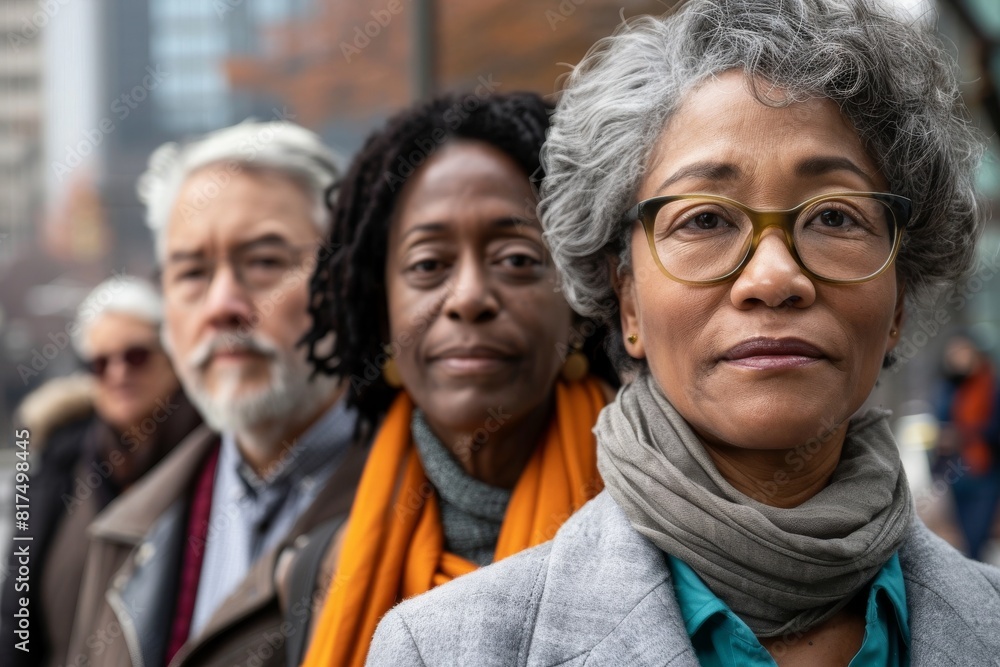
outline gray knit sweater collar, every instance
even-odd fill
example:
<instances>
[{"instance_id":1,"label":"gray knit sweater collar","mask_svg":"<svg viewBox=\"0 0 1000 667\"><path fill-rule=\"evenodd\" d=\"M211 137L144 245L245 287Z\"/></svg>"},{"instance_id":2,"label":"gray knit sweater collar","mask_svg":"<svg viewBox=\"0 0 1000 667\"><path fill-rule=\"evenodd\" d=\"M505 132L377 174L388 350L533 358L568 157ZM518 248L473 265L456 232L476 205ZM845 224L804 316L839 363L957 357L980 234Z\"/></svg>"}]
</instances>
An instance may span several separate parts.
<instances>
[{"instance_id":1,"label":"gray knit sweater collar","mask_svg":"<svg viewBox=\"0 0 1000 667\"><path fill-rule=\"evenodd\" d=\"M489 485L470 476L453 457L447 448L433 433L427 423L421 410L417 409L413 413L411 429L416 447L428 479L438 494L446 549L479 565L486 565L492 562L500 530L511 495L511 491Z\"/></svg>"}]
</instances>

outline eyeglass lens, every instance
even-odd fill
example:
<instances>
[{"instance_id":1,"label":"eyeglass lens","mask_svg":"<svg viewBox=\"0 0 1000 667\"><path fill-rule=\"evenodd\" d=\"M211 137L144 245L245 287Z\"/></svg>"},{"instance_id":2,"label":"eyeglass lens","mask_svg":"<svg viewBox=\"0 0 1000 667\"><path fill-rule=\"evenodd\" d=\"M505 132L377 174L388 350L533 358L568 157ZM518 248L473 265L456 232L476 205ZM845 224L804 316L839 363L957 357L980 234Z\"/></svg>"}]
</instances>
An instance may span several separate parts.
<instances>
[{"instance_id":1,"label":"eyeglass lens","mask_svg":"<svg viewBox=\"0 0 1000 667\"><path fill-rule=\"evenodd\" d=\"M114 355L103 355L96 357L90 361L89 366L92 373L98 377L103 377L107 371L111 361L116 358L121 358L129 369L139 369L147 364L152 354L152 350L148 348L139 346L133 346L118 354Z\"/></svg>"},{"instance_id":2,"label":"eyeglass lens","mask_svg":"<svg viewBox=\"0 0 1000 667\"><path fill-rule=\"evenodd\" d=\"M840 196L815 202L797 214L792 235L793 246L804 266L819 277L835 280L853 280L865 278L879 271L889 260L892 255L896 224L892 209L884 202L870 197ZM747 255L754 233L752 221L746 212L726 202L707 199L680 199L664 204L656 214L652 239L661 264L672 275L682 280L708 281L724 277L737 268Z\"/></svg>"}]
</instances>

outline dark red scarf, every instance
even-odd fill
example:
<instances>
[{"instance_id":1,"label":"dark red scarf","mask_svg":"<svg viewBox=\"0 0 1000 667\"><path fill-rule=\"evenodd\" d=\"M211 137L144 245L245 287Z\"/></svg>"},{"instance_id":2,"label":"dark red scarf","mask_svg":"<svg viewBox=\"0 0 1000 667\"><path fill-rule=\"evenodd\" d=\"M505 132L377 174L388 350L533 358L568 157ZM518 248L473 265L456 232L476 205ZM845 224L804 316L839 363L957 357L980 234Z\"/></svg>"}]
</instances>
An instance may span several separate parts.
<instances>
[{"instance_id":1,"label":"dark red scarf","mask_svg":"<svg viewBox=\"0 0 1000 667\"><path fill-rule=\"evenodd\" d=\"M218 444L205 460L196 480L189 510L183 558L168 647L163 664L168 664L188 639L194 612L198 588L209 528L214 483L220 448Z\"/></svg>"}]
</instances>

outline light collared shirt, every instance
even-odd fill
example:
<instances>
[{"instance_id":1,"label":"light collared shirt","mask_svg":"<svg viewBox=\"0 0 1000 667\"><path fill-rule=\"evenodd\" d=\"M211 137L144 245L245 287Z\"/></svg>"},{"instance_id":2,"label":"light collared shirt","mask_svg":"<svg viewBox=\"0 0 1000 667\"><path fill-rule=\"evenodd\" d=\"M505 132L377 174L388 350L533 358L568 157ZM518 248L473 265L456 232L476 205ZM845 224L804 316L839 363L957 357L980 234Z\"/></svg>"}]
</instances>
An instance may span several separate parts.
<instances>
[{"instance_id":1,"label":"light collared shirt","mask_svg":"<svg viewBox=\"0 0 1000 667\"><path fill-rule=\"evenodd\" d=\"M358 413L341 400L324 413L287 451L284 455L262 479L243 458L232 433L222 433L221 447L212 494L212 503L204 557L201 569L190 636L197 636L220 605L242 582L256 559L283 539L299 517L311 504L345 454L353 438Z\"/></svg>"},{"instance_id":2,"label":"light collared shirt","mask_svg":"<svg viewBox=\"0 0 1000 667\"><path fill-rule=\"evenodd\" d=\"M686 629L694 647L699 663L704 667L775 667L776 663L743 620L712 592L690 566L674 556L668 556L668 564L673 578L674 588ZM910 633L904 581L898 555L894 554L872 581L867 602L865 636L861 647L848 667L902 667L909 664Z\"/></svg>"}]
</instances>

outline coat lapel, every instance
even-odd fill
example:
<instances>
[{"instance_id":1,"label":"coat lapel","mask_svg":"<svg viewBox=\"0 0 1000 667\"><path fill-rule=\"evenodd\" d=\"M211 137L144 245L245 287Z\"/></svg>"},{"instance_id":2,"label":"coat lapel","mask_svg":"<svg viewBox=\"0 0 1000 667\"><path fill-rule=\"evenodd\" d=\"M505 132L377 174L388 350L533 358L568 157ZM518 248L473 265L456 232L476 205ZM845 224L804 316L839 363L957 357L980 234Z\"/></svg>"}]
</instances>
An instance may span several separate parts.
<instances>
[{"instance_id":1,"label":"coat lapel","mask_svg":"<svg viewBox=\"0 0 1000 667\"><path fill-rule=\"evenodd\" d=\"M911 663L913 667L953 664L1000 664L1000 605L997 601L1000 594L1000 574L997 570L968 559L929 531L923 523L915 520L900 552L900 561L904 574L912 640Z\"/></svg>"},{"instance_id":2,"label":"coat lapel","mask_svg":"<svg viewBox=\"0 0 1000 667\"><path fill-rule=\"evenodd\" d=\"M697 667L697 660L687 636L673 590L672 580L662 552L633 529L627 518L605 491L586 506L563 527L553 543L549 557L548 574L541 596L528 665L558 664L584 654L593 664L670 665Z\"/></svg>"},{"instance_id":3,"label":"coat lapel","mask_svg":"<svg viewBox=\"0 0 1000 667\"><path fill-rule=\"evenodd\" d=\"M202 427L191 434L174 452L126 494L122 495L93 522L89 530L94 541L116 544L132 551L112 578L105 596L121 627L134 666L160 664L168 636L181 550L186 527L187 490L195 472L219 438L206 427ZM164 494L162 489L171 489L172 493Z\"/></svg>"},{"instance_id":4,"label":"coat lapel","mask_svg":"<svg viewBox=\"0 0 1000 667\"><path fill-rule=\"evenodd\" d=\"M368 449L352 443L345 458L333 473L316 498L297 521L289 533L276 547L265 553L253 564L244 580L209 619L201 633L186 643L175 657L174 664L181 664L201 646L257 611L276 601L275 567L282 550L291 545L298 536L305 534L319 524L349 511L360 475L367 456Z\"/></svg>"},{"instance_id":5,"label":"coat lapel","mask_svg":"<svg viewBox=\"0 0 1000 667\"><path fill-rule=\"evenodd\" d=\"M605 491L578 514L588 510L597 516L571 518L552 545L548 577L541 600L529 664L557 664L556 655L563 660L585 655L590 664L607 664L697 666L697 660L685 629L663 554L656 547L634 530L621 510ZM910 617L912 667L928 667L946 664L1000 665L1000 571L968 559L932 533L920 521L915 519L900 550Z\"/></svg>"},{"instance_id":6,"label":"coat lapel","mask_svg":"<svg viewBox=\"0 0 1000 667\"><path fill-rule=\"evenodd\" d=\"M189 435L172 453L125 493L120 496L105 509L91 525L89 531L94 540L138 545L152 528L154 523L177 501L186 498L197 471L211 449L218 441L219 437L206 426L201 426Z\"/></svg>"},{"instance_id":7,"label":"coat lapel","mask_svg":"<svg viewBox=\"0 0 1000 667\"><path fill-rule=\"evenodd\" d=\"M185 530L185 504L179 500L161 516L127 565L132 567L131 572L115 578L105 597L118 618L128 642L134 665L158 665L162 659L168 638L178 571L176 555L181 552Z\"/></svg>"}]
</instances>

